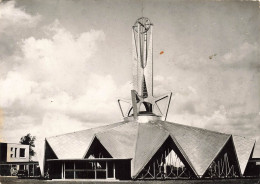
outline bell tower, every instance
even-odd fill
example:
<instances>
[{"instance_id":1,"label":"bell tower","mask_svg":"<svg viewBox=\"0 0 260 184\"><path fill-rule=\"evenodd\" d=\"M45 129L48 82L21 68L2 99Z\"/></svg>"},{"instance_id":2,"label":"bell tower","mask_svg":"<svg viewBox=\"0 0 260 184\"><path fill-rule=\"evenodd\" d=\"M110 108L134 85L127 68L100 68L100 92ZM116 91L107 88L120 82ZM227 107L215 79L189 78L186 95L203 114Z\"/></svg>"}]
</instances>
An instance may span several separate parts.
<instances>
[{"instance_id":1,"label":"bell tower","mask_svg":"<svg viewBox=\"0 0 260 184\"><path fill-rule=\"evenodd\" d=\"M131 100L118 100L119 106L122 114L125 119L134 118L134 120L138 120L142 116L149 116L153 119L158 118L166 121L172 93L167 94L160 97L154 97L153 94L153 36L152 32L153 28L153 25L149 19L145 17L140 17L142 18L137 19L132 28L132 50L133 60L132 58L133 66L133 90L131 90ZM166 103L163 108L159 106L158 102L166 99ZM129 105L128 109L124 110L121 103L128 103Z\"/></svg>"}]
</instances>

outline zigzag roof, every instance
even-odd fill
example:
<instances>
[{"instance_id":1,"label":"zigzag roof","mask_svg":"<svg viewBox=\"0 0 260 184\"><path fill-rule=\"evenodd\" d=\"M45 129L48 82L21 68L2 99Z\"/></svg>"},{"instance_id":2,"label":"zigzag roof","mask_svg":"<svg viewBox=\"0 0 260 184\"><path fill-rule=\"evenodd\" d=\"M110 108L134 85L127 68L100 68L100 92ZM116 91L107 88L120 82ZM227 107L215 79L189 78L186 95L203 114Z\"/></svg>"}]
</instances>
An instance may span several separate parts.
<instances>
[{"instance_id":1,"label":"zigzag roof","mask_svg":"<svg viewBox=\"0 0 260 184\"><path fill-rule=\"evenodd\" d=\"M233 135L234 146L235 146L236 151L240 166L241 173L244 174L247 164L251 154L252 154L253 149L255 144L255 140L247 138L241 136Z\"/></svg>"},{"instance_id":2,"label":"zigzag roof","mask_svg":"<svg viewBox=\"0 0 260 184\"><path fill-rule=\"evenodd\" d=\"M197 175L202 176L212 162L217 156L231 136L231 135L183 125L158 120L145 123L141 123L133 121L128 122L126 121L92 129L89 129L68 134L47 138L49 144L59 159L80 159L84 158L93 139L96 137L113 158L125 159L132 158L131 165L131 173L132 177L136 177L149 161L168 137L171 137L190 166ZM234 140L241 169L243 172L249 157L247 152L251 152L253 146L250 141L245 138L242 139L235 136Z\"/></svg>"}]
</instances>

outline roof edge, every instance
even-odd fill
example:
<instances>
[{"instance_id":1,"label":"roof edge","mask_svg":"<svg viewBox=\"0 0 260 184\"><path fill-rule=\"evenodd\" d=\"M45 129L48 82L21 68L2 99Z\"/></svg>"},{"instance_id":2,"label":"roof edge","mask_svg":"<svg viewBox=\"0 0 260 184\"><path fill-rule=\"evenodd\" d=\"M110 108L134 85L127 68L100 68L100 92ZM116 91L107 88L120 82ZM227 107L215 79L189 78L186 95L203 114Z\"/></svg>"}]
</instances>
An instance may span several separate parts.
<instances>
[{"instance_id":1,"label":"roof edge","mask_svg":"<svg viewBox=\"0 0 260 184\"><path fill-rule=\"evenodd\" d=\"M195 174L198 176L198 174L191 162L186 154L178 142L174 136L175 135L170 134L171 137L173 141L178 148L182 155L185 159Z\"/></svg>"},{"instance_id":2,"label":"roof edge","mask_svg":"<svg viewBox=\"0 0 260 184\"><path fill-rule=\"evenodd\" d=\"M232 137L232 135L230 135L225 142L221 148L217 153L215 157L213 158L208 166L201 176L202 178L204 176L207 170L210 166L211 164L216 158L224 148L228 142Z\"/></svg>"},{"instance_id":3,"label":"roof edge","mask_svg":"<svg viewBox=\"0 0 260 184\"><path fill-rule=\"evenodd\" d=\"M86 150L83 155L82 159L84 159L86 156L90 148L90 147L92 144L96 136L96 134L94 134Z\"/></svg>"},{"instance_id":4,"label":"roof edge","mask_svg":"<svg viewBox=\"0 0 260 184\"><path fill-rule=\"evenodd\" d=\"M137 171L135 175L132 176L133 179L135 179L142 170L151 159L159 148L162 146L167 139L169 136L170 138L170 135L168 131L167 134L164 138L161 144L157 144L159 145L152 150L154 151L152 151L144 165Z\"/></svg>"},{"instance_id":5,"label":"roof edge","mask_svg":"<svg viewBox=\"0 0 260 184\"><path fill-rule=\"evenodd\" d=\"M237 162L238 162L240 175L241 177L243 174L241 170L241 166L238 158L236 147L234 142L233 135L231 135L232 143L234 148L235 148L234 152L235 152Z\"/></svg>"}]
</instances>

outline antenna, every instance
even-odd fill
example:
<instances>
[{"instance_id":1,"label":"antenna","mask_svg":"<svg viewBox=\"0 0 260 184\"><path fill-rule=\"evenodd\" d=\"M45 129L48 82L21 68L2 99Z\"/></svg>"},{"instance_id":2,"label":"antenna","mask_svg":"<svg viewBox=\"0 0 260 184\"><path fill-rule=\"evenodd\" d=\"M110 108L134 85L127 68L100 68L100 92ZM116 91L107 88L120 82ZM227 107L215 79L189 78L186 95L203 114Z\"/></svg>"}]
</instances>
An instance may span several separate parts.
<instances>
[{"instance_id":1,"label":"antenna","mask_svg":"<svg viewBox=\"0 0 260 184\"><path fill-rule=\"evenodd\" d=\"M142 4L142 10L141 8L142 16L143 18L143 12L144 8L143 4L143 0L141 0Z\"/></svg>"}]
</instances>

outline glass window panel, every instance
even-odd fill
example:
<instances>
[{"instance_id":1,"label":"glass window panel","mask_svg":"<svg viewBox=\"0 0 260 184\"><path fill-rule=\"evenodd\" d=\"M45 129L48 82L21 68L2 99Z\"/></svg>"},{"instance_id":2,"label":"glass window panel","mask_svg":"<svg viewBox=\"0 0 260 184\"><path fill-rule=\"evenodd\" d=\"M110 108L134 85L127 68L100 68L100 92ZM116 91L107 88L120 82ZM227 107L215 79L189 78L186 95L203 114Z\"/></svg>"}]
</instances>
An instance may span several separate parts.
<instances>
[{"instance_id":1,"label":"glass window panel","mask_svg":"<svg viewBox=\"0 0 260 184\"><path fill-rule=\"evenodd\" d=\"M95 162L87 162L87 169L91 169L94 170L95 168Z\"/></svg>"},{"instance_id":2,"label":"glass window panel","mask_svg":"<svg viewBox=\"0 0 260 184\"><path fill-rule=\"evenodd\" d=\"M106 169L106 162L104 161L100 161L96 163L97 165L97 169Z\"/></svg>"},{"instance_id":3,"label":"glass window panel","mask_svg":"<svg viewBox=\"0 0 260 184\"><path fill-rule=\"evenodd\" d=\"M19 168L19 170L24 170L24 165L20 165Z\"/></svg>"},{"instance_id":4,"label":"glass window panel","mask_svg":"<svg viewBox=\"0 0 260 184\"><path fill-rule=\"evenodd\" d=\"M65 179L74 179L74 172L72 171L65 171Z\"/></svg>"},{"instance_id":5,"label":"glass window panel","mask_svg":"<svg viewBox=\"0 0 260 184\"><path fill-rule=\"evenodd\" d=\"M17 153L17 148L15 148L15 158Z\"/></svg>"},{"instance_id":6,"label":"glass window panel","mask_svg":"<svg viewBox=\"0 0 260 184\"><path fill-rule=\"evenodd\" d=\"M65 165L65 170L70 169L74 169L74 162L66 162Z\"/></svg>"},{"instance_id":7,"label":"glass window panel","mask_svg":"<svg viewBox=\"0 0 260 184\"><path fill-rule=\"evenodd\" d=\"M113 178L114 177L113 166L114 163L112 162L108 162L108 178Z\"/></svg>"},{"instance_id":8,"label":"glass window panel","mask_svg":"<svg viewBox=\"0 0 260 184\"><path fill-rule=\"evenodd\" d=\"M78 169L87 169L87 163L83 161L79 161L81 162L75 162L75 168Z\"/></svg>"},{"instance_id":9,"label":"glass window panel","mask_svg":"<svg viewBox=\"0 0 260 184\"><path fill-rule=\"evenodd\" d=\"M76 171L75 174L75 178L84 179L88 178L87 177L87 172L85 171Z\"/></svg>"},{"instance_id":10,"label":"glass window panel","mask_svg":"<svg viewBox=\"0 0 260 184\"><path fill-rule=\"evenodd\" d=\"M20 148L20 157L25 157L25 148ZM16 155L16 152L15 153Z\"/></svg>"},{"instance_id":11,"label":"glass window panel","mask_svg":"<svg viewBox=\"0 0 260 184\"><path fill-rule=\"evenodd\" d=\"M97 179L106 179L106 171L97 171Z\"/></svg>"},{"instance_id":12,"label":"glass window panel","mask_svg":"<svg viewBox=\"0 0 260 184\"><path fill-rule=\"evenodd\" d=\"M95 179L95 171L89 171L85 172L87 173L87 178L90 179Z\"/></svg>"}]
</instances>

